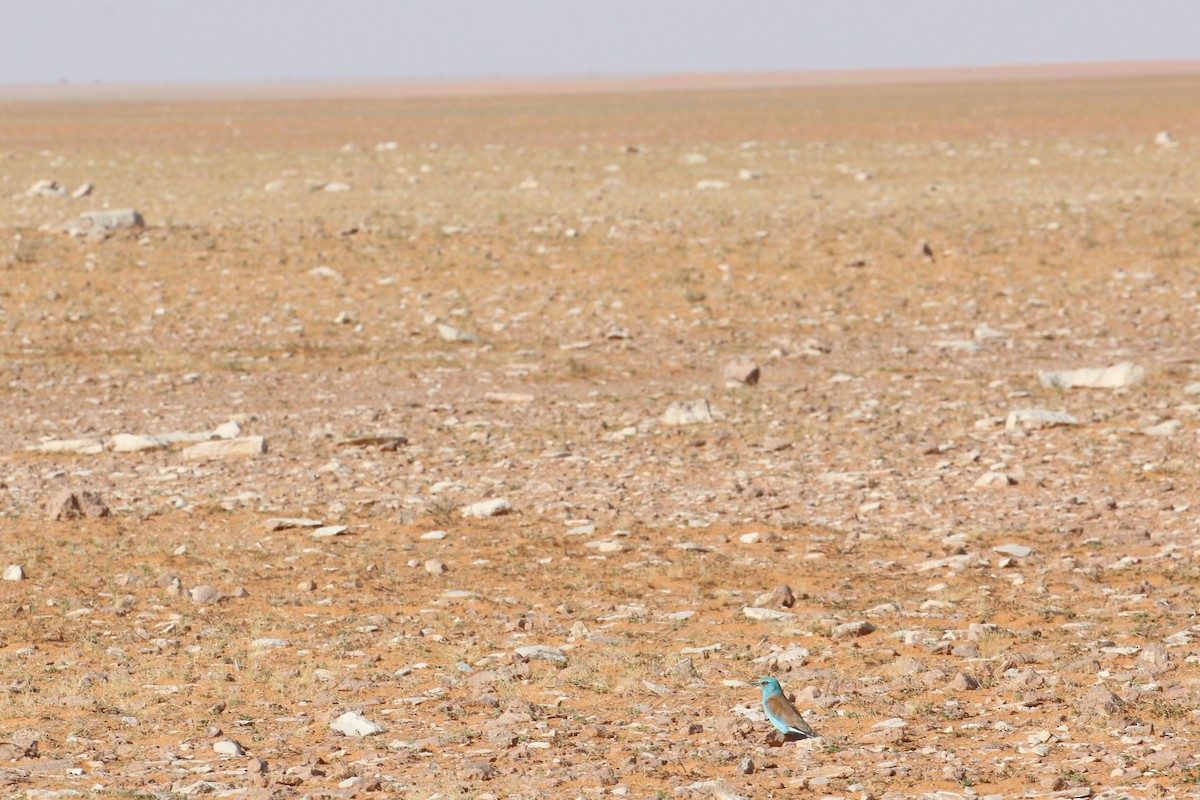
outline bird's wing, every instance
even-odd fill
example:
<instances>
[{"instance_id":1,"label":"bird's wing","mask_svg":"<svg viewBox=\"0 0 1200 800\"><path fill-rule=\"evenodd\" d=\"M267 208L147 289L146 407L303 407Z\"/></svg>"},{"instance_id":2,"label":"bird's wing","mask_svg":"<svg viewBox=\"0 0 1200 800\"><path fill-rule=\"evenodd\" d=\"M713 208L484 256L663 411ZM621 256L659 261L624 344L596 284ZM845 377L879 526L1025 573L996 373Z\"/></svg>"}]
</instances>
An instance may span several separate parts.
<instances>
[{"instance_id":1,"label":"bird's wing","mask_svg":"<svg viewBox=\"0 0 1200 800\"><path fill-rule=\"evenodd\" d=\"M769 712L797 732L809 736L815 736L816 734L809 724L805 721L800 713L784 695L776 695L766 699L765 704Z\"/></svg>"}]
</instances>

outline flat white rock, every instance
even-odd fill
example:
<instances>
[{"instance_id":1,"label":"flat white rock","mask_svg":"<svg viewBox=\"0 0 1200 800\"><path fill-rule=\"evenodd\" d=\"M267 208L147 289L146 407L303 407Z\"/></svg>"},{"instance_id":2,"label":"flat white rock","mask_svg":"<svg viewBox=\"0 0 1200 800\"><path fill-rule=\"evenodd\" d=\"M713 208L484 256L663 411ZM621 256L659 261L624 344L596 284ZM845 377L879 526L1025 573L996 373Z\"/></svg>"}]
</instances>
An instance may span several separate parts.
<instances>
[{"instance_id":1,"label":"flat white rock","mask_svg":"<svg viewBox=\"0 0 1200 800\"><path fill-rule=\"evenodd\" d=\"M319 528L325 524L321 520L302 518L270 518L264 523L264 527L270 532L278 531L293 528Z\"/></svg>"},{"instance_id":2,"label":"flat white rock","mask_svg":"<svg viewBox=\"0 0 1200 800\"><path fill-rule=\"evenodd\" d=\"M2 578L6 581L20 581L24 580L26 576L22 566L14 564L9 566L4 570Z\"/></svg>"},{"instance_id":3,"label":"flat white rock","mask_svg":"<svg viewBox=\"0 0 1200 800\"><path fill-rule=\"evenodd\" d=\"M286 639L271 637L264 637L255 639L251 643L251 647L256 650L277 649L285 648L290 646L290 642Z\"/></svg>"},{"instance_id":4,"label":"flat white rock","mask_svg":"<svg viewBox=\"0 0 1200 800\"><path fill-rule=\"evenodd\" d=\"M440 322L437 326L438 333L441 339L448 342L476 343L481 342L480 338L473 334Z\"/></svg>"},{"instance_id":5,"label":"flat white rock","mask_svg":"<svg viewBox=\"0 0 1200 800\"><path fill-rule=\"evenodd\" d=\"M1181 422L1177 420L1169 420L1156 425L1143 428L1141 432L1145 435L1155 437L1167 437L1172 436L1181 430L1182 426Z\"/></svg>"},{"instance_id":6,"label":"flat white rock","mask_svg":"<svg viewBox=\"0 0 1200 800\"><path fill-rule=\"evenodd\" d=\"M384 732L385 728L370 720L358 712L346 712L330 723L330 728L347 736L362 737Z\"/></svg>"},{"instance_id":7,"label":"flat white rock","mask_svg":"<svg viewBox=\"0 0 1200 800\"><path fill-rule=\"evenodd\" d=\"M330 525L317 528L310 534L313 538L321 538L338 536L344 533L348 530L348 526L344 525Z\"/></svg>"},{"instance_id":8,"label":"flat white rock","mask_svg":"<svg viewBox=\"0 0 1200 800\"><path fill-rule=\"evenodd\" d=\"M509 513L512 509L511 505L508 500L501 498L496 498L491 500L483 501L468 505L461 510L464 517L485 518L489 518Z\"/></svg>"},{"instance_id":9,"label":"flat white rock","mask_svg":"<svg viewBox=\"0 0 1200 800\"><path fill-rule=\"evenodd\" d=\"M1033 549L1028 546L1017 544L1005 544L993 548L993 551L1005 555L1017 558L1025 558L1033 553Z\"/></svg>"}]
</instances>

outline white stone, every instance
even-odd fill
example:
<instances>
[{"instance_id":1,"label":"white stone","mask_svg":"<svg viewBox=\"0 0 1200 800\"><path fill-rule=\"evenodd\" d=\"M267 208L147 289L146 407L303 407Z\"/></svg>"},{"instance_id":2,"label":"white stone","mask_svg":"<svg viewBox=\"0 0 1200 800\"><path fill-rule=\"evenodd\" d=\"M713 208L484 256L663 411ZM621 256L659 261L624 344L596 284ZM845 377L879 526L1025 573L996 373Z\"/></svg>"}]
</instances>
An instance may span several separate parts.
<instances>
[{"instance_id":1,"label":"white stone","mask_svg":"<svg viewBox=\"0 0 1200 800\"><path fill-rule=\"evenodd\" d=\"M184 449L181 456L188 460L199 460L225 458L256 456L265 453L267 449L263 436L252 436L231 439L203 442Z\"/></svg>"},{"instance_id":2,"label":"white stone","mask_svg":"<svg viewBox=\"0 0 1200 800\"><path fill-rule=\"evenodd\" d=\"M752 386L757 384L761 376L760 366L751 359L745 358L737 358L726 363L723 368L722 373L726 388L732 388L743 385Z\"/></svg>"},{"instance_id":3,"label":"white stone","mask_svg":"<svg viewBox=\"0 0 1200 800\"><path fill-rule=\"evenodd\" d=\"M1154 138L1155 145L1161 149L1173 149L1178 147L1179 143L1169 131L1163 130L1157 133Z\"/></svg>"},{"instance_id":4,"label":"white stone","mask_svg":"<svg viewBox=\"0 0 1200 800\"><path fill-rule=\"evenodd\" d=\"M346 712L330 723L331 729L348 736L361 737L377 734L385 732L385 728L367 718L358 712Z\"/></svg>"},{"instance_id":5,"label":"white stone","mask_svg":"<svg viewBox=\"0 0 1200 800\"><path fill-rule=\"evenodd\" d=\"M599 553L611 553L626 552L632 548L626 543L615 539L604 539L586 542L584 546Z\"/></svg>"},{"instance_id":6,"label":"white stone","mask_svg":"<svg viewBox=\"0 0 1200 800\"><path fill-rule=\"evenodd\" d=\"M1006 338L1006 334L1001 331L995 329L986 324L981 324L974 329L973 336L977 341L985 341Z\"/></svg>"},{"instance_id":7,"label":"white stone","mask_svg":"<svg viewBox=\"0 0 1200 800\"><path fill-rule=\"evenodd\" d=\"M435 575L440 575L448 572L448 568L442 560L434 559L425 560L423 567L426 572Z\"/></svg>"},{"instance_id":8,"label":"white stone","mask_svg":"<svg viewBox=\"0 0 1200 800\"><path fill-rule=\"evenodd\" d=\"M1033 553L1033 549L1028 546L1017 544L1005 544L993 548L993 551L998 553L1016 558L1025 558Z\"/></svg>"},{"instance_id":9,"label":"white stone","mask_svg":"<svg viewBox=\"0 0 1200 800\"><path fill-rule=\"evenodd\" d=\"M533 402L535 398L532 394L505 392L486 392L482 398L488 402L502 404L525 405Z\"/></svg>"},{"instance_id":10,"label":"white stone","mask_svg":"<svg viewBox=\"0 0 1200 800\"><path fill-rule=\"evenodd\" d=\"M709 423L713 421L711 406L706 398L688 401L679 401L671 403L663 413L661 419L664 424L680 426L702 423Z\"/></svg>"},{"instance_id":11,"label":"white stone","mask_svg":"<svg viewBox=\"0 0 1200 800\"><path fill-rule=\"evenodd\" d=\"M424 534L420 536L420 539L425 540L440 540L445 539L447 535L446 531L440 530L436 530Z\"/></svg>"},{"instance_id":12,"label":"white stone","mask_svg":"<svg viewBox=\"0 0 1200 800\"><path fill-rule=\"evenodd\" d=\"M1188 385L1184 387L1184 393L1189 395L1200 394L1200 382L1195 382Z\"/></svg>"},{"instance_id":13,"label":"white stone","mask_svg":"<svg viewBox=\"0 0 1200 800\"><path fill-rule=\"evenodd\" d=\"M22 566L14 564L10 565L4 570L2 578L6 581L20 581L24 580L26 576Z\"/></svg>"},{"instance_id":14,"label":"white stone","mask_svg":"<svg viewBox=\"0 0 1200 800\"><path fill-rule=\"evenodd\" d=\"M317 528L310 534L313 538L322 538L339 536L349 530L347 525L330 525Z\"/></svg>"},{"instance_id":15,"label":"white stone","mask_svg":"<svg viewBox=\"0 0 1200 800\"><path fill-rule=\"evenodd\" d=\"M349 191L353 188L350 184L338 181L332 181L325 184L321 187L321 191L328 192L344 192Z\"/></svg>"},{"instance_id":16,"label":"white stone","mask_svg":"<svg viewBox=\"0 0 1200 800\"><path fill-rule=\"evenodd\" d=\"M518 657L527 660L537 659L550 661L559 664L565 665L568 659L565 653L561 650L555 647L543 645L531 645L516 648L515 652Z\"/></svg>"},{"instance_id":17,"label":"white stone","mask_svg":"<svg viewBox=\"0 0 1200 800\"><path fill-rule=\"evenodd\" d=\"M169 445L166 441L156 436L145 434L135 434L121 433L113 436L108 442L108 447L112 452L121 453L128 453L164 449Z\"/></svg>"},{"instance_id":18,"label":"white stone","mask_svg":"<svg viewBox=\"0 0 1200 800\"><path fill-rule=\"evenodd\" d=\"M509 513L513 510L508 500L501 498L496 498L490 500L478 502L467 506L462 509L462 514L465 517L484 518L489 518Z\"/></svg>"},{"instance_id":19,"label":"white stone","mask_svg":"<svg viewBox=\"0 0 1200 800\"><path fill-rule=\"evenodd\" d=\"M74 199L81 199L91 194L94 188L92 182L85 182L78 187L70 196Z\"/></svg>"},{"instance_id":20,"label":"white stone","mask_svg":"<svg viewBox=\"0 0 1200 800\"><path fill-rule=\"evenodd\" d=\"M308 271L309 275L314 277L336 279L334 280L345 281L344 276L339 272L327 266L322 265L313 268Z\"/></svg>"},{"instance_id":21,"label":"white stone","mask_svg":"<svg viewBox=\"0 0 1200 800\"><path fill-rule=\"evenodd\" d=\"M1127 361L1105 368L1086 368L1064 371L1038 371L1038 377L1042 386L1049 389L1060 388L1123 388L1142 382L1145 377L1145 370L1140 366Z\"/></svg>"},{"instance_id":22,"label":"white stone","mask_svg":"<svg viewBox=\"0 0 1200 800\"><path fill-rule=\"evenodd\" d=\"M1030 430L1050 427L1075 425L1079 422L1070 414L1042 409L1018 409L1010 412L1005 420L1005 429L1010 430Z\"/></svg>"},{"instance_id":23,"label":"white stone","mask_svg":"<svg viewBox=\"0 0 1200 800\"><path fill-rule=\"evenodd\" d=\"M96 231L104 232L122 228L137 228L144 227L144 220L140 212L134 209L121 209L117 210L98 210L81 213L78 220L68 230L74 235L81 235Z\"/></svg>"},{"instance_id":24,"label":"white stone","mask_svg":"<svg viewBox=\"0 0 1200 800\"><path fill-rule=\"evenodd\" d=\"M717 190L728 189L730 185L729 182L723 180L707 179L702 179L697 182L696 187L697 190Z\"/></svg>"}]
</instances>

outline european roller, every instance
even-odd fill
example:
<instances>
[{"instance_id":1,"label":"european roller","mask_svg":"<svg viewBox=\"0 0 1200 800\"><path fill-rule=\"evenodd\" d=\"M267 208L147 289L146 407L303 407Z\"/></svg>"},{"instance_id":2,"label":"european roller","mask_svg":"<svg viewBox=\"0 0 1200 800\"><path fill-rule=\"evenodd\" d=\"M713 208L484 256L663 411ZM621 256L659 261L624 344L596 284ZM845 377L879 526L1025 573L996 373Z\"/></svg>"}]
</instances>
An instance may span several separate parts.
<instances>
[{"instance_id":1,"label":"european roller","mask_svg":"<svg viewBox=\"0 0 1200 800\"><path fill-rule=\"evenodd\" d=\"M763 676L758 682L763 688L762 706L771 724L785 736L790 733L806 738L820 737L803 718L800 713L784 694L777 679Z\"/></svg>"}]
</instances>

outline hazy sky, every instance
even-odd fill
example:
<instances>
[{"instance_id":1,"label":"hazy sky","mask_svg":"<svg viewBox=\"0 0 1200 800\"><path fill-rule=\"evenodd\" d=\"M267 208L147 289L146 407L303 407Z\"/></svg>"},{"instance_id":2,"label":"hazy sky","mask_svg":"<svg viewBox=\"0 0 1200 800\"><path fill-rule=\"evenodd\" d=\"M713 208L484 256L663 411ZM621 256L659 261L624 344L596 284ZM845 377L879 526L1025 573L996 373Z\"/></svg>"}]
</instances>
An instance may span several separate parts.
<instances>
[{"instance_id":1,"label":"hazy sky","mask_svg":"<svg viewBox=\"0 0 1200 800\"><path fill-rule=\"evenodd\" d=\"M5 33L0 51L0 83L66 82L153 82L303 79L606 76L738 71L777 71L1143 60L1200 60L1200 0L421 0L0 0L0 15Z\"/></svg>"}]
</instances>

